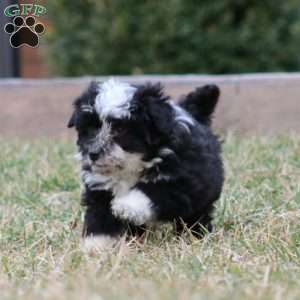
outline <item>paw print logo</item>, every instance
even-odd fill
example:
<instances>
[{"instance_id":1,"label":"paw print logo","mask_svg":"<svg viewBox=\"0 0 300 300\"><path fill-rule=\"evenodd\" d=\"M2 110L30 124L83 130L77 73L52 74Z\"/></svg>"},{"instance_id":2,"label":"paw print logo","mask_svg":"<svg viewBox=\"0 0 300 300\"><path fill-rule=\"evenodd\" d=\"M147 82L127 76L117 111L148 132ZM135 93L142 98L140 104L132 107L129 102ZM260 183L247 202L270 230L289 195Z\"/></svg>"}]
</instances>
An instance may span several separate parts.
<instances>
[{"instance_id":1,"label":"paw print logo","mask_svg":"<svg viewBox=\"0 0 300 300\"><path fill-rule=\"evenodd\" d=\"M22 16L18 16L14 18L13 23L7 23L4 29L7 34L11 34L10 43L13 48L18 48L22 46L22 45L26 45L33 48L39 46L39 37L44 33L45 29L44 25L41 23L37 23L33 16L28 16L25 20Z\"/></svg>"}]
</instances>

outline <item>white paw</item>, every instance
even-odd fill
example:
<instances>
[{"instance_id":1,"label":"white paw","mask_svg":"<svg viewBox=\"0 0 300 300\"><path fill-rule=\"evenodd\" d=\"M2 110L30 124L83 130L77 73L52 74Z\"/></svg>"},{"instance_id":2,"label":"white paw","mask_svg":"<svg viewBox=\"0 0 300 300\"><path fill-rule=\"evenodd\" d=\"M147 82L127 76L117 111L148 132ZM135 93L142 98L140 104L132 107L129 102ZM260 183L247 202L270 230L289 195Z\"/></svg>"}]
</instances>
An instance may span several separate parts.
<instances>
[{"instance_id":1,"label":"white paw","mask_svg":"<svg viewBox=\"0 0 300 300\"><path fill-rule=\"evenodd\" d=\"M130 191L126 196L118 197L113 199L111 204L112 212L115 216L133 223L136 225L142 225L152 220L154 216L154 213L151 200L142 192L136 189Z\"/></svg>"},{"instance_id":2,"label":"white paw","mask_svg":"<svg viewBox=\"0 0 300 300\"><path fill-rule=\"evenodd\" d=\"M113 249L117 244L119 240L119 238L108 236L110 235L98 235L96 236L91 236L85 237L82 241L81 247L84 252L90 254L95 254L109 251Z\"/></svg>"}]
</instances>

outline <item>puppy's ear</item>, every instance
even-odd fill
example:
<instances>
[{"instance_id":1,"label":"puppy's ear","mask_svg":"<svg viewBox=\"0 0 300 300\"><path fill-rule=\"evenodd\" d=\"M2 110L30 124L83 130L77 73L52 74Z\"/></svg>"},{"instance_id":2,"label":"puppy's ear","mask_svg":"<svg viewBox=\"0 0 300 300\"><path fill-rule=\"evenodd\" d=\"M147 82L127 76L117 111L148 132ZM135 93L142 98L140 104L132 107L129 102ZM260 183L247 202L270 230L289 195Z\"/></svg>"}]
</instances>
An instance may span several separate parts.
<instances>
[{"instance_id":1,"label":"puppy's ear","mask_svg":"<svg viewBox=\"0 0 300 300\"><path fill-rule=\"evenodd\" d=\"M154 145L158 146L167 144L174 149L178 149L186 145L188 137L186 133L186 128L182 127L179 122L174 119L174 110L168 101L169 97L164 94L160 84L152 85L148 84L148 85L138 88L135 97L137 110L135 114L140 120L140 124L147 123L148 125L144 133L148 143L153 146Z\"/></svg>"},{"instance_id":2,"label":"puppy's ear","mask_svg":"<svg viewBox=\"0 0 300 300\"><path fill-rule=\"evenodd\" d=\"M75 122L76 116L75 112L74 112L71 117L69 121L68 122L67 127L70 128L74 127L75 126Z\"/></svg>"},{"instance_id":3,"label":"puppy's ear","mask_svg":"<svg viewBox=\"0 0 300 300\"><path fill-rule=\"evenodd\" d=\"M164 95L162 87L160 84L147 84L136 88L137 90L134 95L133 104L134 114L137 119L139 119L141 124L148 124L147 128L146 137L147 140L152 141L157 140L163 136L170 134L171 127L170 126L172 118L170 109L169 104L167 104L168 97Z\"/></svg>"},{"instance_id":4,"label":"puppy's ear","mask_svg":"<svg viewBox=\"0 0 300 300\"><path fill-rule=\"evenodd\" d=\"M180 106L186 110L199 122L207 125L211 124L212 115L216 107L220 94L220 90L218 86L212 84L210 85L206 85L202 87L198 88L192 92L188 94L180 104Z\"/></svg>"}]
</instances>

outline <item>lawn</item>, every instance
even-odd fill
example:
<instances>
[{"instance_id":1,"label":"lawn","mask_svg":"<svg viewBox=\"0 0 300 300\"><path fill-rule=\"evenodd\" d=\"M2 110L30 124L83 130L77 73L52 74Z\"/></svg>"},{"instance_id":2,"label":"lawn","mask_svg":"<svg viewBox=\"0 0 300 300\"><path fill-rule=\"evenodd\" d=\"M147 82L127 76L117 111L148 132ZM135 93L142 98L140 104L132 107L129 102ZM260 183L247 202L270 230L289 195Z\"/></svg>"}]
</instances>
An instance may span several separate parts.
<instances>
[{"instance_id":1,"label":"lawn","mask_svg":"<svg viewBox=\"0 0 300 300\"><path fill-rule=\"evenodd\" d=\"M224 156L226 172L226 182L223 195L217 206L214 233L206 236L203 240L197 240L187 233L181 238L176 238L168 225L147 235L144 241L131 241L128 245L124 242L112 252L106 254L90 256L80 250L80 232L82 224L82 210L80 206L80 189L75 161L73 157L75 147L71 143L63 142L39 141L23 143L16 141L1 140L0 168L0 299L18 300L65 299L90 299L94 300L109 299L206 299L252 300L257 299L300 299L300 137L293 135L277 137L238 137L230 135L224 137Z\"/></svg>"}]
</instances>

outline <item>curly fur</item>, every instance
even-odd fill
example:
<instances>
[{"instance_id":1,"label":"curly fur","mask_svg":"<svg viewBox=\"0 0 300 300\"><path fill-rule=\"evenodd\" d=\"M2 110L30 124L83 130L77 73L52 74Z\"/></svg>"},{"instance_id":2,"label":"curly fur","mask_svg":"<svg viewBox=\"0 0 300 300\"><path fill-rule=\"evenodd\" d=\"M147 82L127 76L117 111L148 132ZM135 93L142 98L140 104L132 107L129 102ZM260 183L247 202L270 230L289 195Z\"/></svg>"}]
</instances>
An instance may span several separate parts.
<instances>
[{"instance_id":1,"label":"curly fur","mask_svg":"<svg viewBox=\"0 0 300 300\"><path fill-rule=\"evenodd\" d=\"M212 114L218 101L219 89L213 85L204 86L183 97L179 105L175 104L164 93L161 84L147 84L135 87L114 81L103 83L94 83L74 102L74 111L67 126L75 127L78 133L78 156L82 164L82 178L84 185L82 201L86 208L83 236L87 237L96 236L105 236L118 237L129 228L134 232L139 232L150 222L175 222L178 233L186 226L198 235L202 235L205 230L212 231L211 221L215 203L220 196L224 178L220 144L210 127Z\"/></svg>"}]
</instances>

